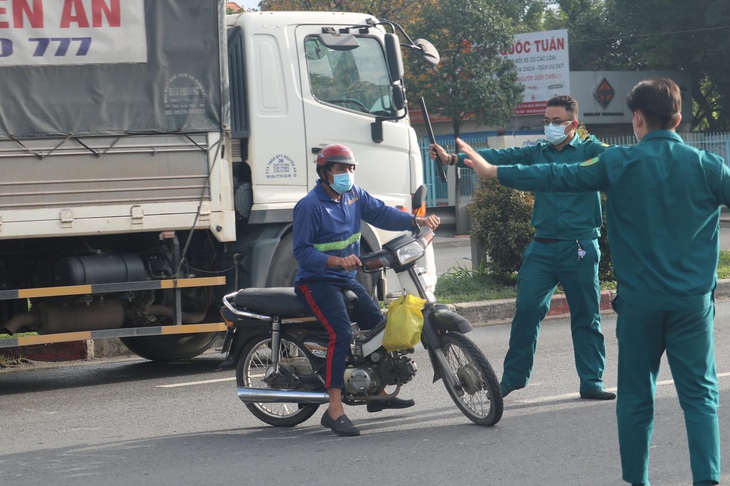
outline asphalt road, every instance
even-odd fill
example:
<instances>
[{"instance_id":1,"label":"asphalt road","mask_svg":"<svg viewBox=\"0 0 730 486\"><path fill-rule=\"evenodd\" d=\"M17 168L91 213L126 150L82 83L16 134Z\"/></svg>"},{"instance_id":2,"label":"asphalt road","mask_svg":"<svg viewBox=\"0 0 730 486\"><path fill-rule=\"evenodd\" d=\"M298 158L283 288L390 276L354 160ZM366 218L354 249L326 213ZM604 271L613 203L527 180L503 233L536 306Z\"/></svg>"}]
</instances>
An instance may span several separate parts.
<instances>
[{"instance_id":1,"label":"asphalt road","mask_svg":"<svg viewBox=\"0 0 730 486\"><path fill-rule=\"evenodd\" d=\"M103 360L50 367L26 367L0 373L0 483L15 486L50 484L56 486L84 484L125 485L237 484L360 485L374 483L391 485L621 485L614 403L579 400L567 320L547 320L542 330L536 358L536 367L529 386L506 397L504 418L494 427L474 426L454 407L440 381L432 384L430 364L421 348L415 354L420 373L401 393L416 400L415 408L370 414L361 407L348 408L348 414L364 431L358 438L338 438L319 425L320 412L299 427L275 429L256 420L236 397L232 371L214 372L220 357L209 353L186 364L162 365L131 358ZM654 486L691 484L682 413L665 362L659 380L650 480ZM721 395L730 392L730 302L721 302L717 308L716 347ZM508 325L479 327L470 334L488 357L499 375L508 339ZM603 319L607 348L606 386L612 389L616 384L615 319L609 314ZM720 408L725 466L730 468L730 412Z\"/></svg>"}]
</instances>

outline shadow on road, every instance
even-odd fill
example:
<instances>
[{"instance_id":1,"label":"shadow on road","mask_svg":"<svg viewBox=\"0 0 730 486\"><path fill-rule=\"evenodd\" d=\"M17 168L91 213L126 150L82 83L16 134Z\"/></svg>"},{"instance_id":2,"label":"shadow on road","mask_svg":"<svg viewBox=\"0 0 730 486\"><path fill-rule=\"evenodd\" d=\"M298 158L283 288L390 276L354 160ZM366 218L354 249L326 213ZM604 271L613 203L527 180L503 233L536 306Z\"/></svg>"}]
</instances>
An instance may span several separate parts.
<instances>
[{"instance_id":1,"label":"shadow on road","mask_svg":"<svg viewBox=\"0 0 730 486\"><path fill-rule=\"evenodd\" d=\"M92 362L75 363L64 366L29 368L0 373L0 396L7 395L103 385L118 383L150 380L166 378L191 376L210 373L216 371L222 360L222 355L210 353L190 360L167 363L154 362L133 358L118 360L112 360L106 363L93 362L93 366L83 366ZM234 375L234 370L224 370L220 372L221 378Z\"/></svg>"}]
</instances>

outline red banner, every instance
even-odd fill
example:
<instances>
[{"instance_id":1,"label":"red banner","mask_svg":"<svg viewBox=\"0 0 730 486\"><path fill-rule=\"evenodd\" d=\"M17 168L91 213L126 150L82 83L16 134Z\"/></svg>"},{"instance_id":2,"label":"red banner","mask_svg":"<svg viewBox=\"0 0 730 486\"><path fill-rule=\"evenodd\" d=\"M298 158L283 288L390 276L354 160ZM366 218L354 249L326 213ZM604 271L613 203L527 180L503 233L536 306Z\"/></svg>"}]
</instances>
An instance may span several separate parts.
<instances>
[{"instance_id":1,"label":"red banner","mask_svg":"<svg viewBox=\"0 0 730 486\"><path fill-rule=\"evenodd\" d=\"M412 124L417 124L424 123L423 115L420 109L409 110L409 117ZM432 123L439 122L450 122L451 120L450 118L438 115L431 114L430 119Z\"/></svg>"},{"instance_id":2,"label":"red banner","mask_svg":"<svg viewBox=\"0 0 730 486\"><path fill-rule=\"evenodd\" d=\"M526 102L519 104L515 110L515 116L534 115L543 115L547 106L547 101L537 101L535 102Z\"/></svg>"}]
</instances>

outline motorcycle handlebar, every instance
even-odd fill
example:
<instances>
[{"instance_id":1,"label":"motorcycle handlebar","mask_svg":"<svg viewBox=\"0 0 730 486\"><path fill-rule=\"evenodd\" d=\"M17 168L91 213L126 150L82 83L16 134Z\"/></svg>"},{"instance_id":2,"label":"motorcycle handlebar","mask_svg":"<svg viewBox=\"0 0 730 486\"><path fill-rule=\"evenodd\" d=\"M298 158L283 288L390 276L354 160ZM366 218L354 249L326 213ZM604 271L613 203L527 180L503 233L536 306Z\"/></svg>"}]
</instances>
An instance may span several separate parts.
<instances>
[{"instance_id":1,"label":"motorcycle handlebar","mask_svg":"<svg viewBox=\"0 0 730 486\"><path fill-rule=\"evenodd\" d=\"M361 270L366 273L376 273L388 268L392 268L395 263L394 249L388 245L400 240L400 244L395 245L399 248L403 244L409 243L414 240L419 240L424 248L431 244L434 237L433 231L425 225L409 238L404 235L396 238L385 244L383 249L373 253L360 257L361 265L355 268ZM341 272L345 270L342 265L338 265L335 269ZM401 238L406 238L402 242Z\"/></svg>"},{"instance_id":2,"label":"motorcycle handlebar","mask_svg":"<svg viewBox=\"0 0 730 486\"><path fill-rule=\"evenodd\" d=\"M390 263L387 257L390 255L390 251L386 249L383 249L379 251L360 258L362 263L360 269L366 273L375 273L380 271L385 268L390 268Z\"/></svg>"}]
</instances>

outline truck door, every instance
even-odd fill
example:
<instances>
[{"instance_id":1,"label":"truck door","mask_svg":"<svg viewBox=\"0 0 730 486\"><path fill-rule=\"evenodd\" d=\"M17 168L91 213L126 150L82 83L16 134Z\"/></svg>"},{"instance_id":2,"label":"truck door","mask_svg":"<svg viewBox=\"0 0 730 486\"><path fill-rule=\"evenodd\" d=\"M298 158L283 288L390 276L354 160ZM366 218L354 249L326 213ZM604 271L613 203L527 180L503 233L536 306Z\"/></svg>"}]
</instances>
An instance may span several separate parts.
<instances>
[{"instance_id":1,"label":"truck door","mask_svg":"<svg viewBox=\"0 0 730 486\"><path fill-rule=\"evenodd\" d=\"M297 44L302 51L299 56L300 62L306 145L311 162L308 167L310 188L317 179L314 162L317 151L331 143L341 143L351 148L360 164L356 174L356 184L390 205L404 204L403 198L410 194L412 171L409 158L410 148L409 125L405 118L394 120L400 114L392 106L392 81L389 76L382 39L377 32L356 35L359 46L349 50L329 49L318 36L322 31L322 27L302 26L297 28ZM378 116L392 119L383 123L382 143L373 141L372 126Z\"/></svg>"}]
</instances>

